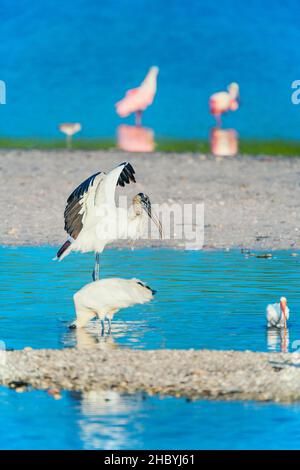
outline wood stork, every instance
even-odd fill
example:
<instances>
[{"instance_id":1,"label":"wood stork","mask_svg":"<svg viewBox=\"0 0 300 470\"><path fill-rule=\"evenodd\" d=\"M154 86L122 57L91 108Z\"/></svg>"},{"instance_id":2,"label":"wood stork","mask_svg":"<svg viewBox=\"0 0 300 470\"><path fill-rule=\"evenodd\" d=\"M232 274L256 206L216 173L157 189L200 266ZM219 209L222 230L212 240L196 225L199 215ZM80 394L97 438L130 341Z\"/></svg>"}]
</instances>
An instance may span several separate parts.
<instances>
[{"instance_id":1,"label":"wood stork","mask_svg":"<svg viewBox=\"0 0 300 470\"><path fill-rule=\"evenodd\" d=\"M215 93L210 97L209 102L210 113L216 118L217 124L220 128L221 124L221 115L229 110L234 111L238 109L239 105L239 88L238 84L233 82L228 87L228 91L219 92Z\"/></svg>"},{"instance_id":2,"label":"wood stork","mask_svg":"<svg viewBox=\"0 0 300 470\"><path fill-rule=\"evenodd\" d=\"M108 173L99 172L89 177L72 192L68 199L64 214L65 224L65 229L69 236L65 242L58 251L55 259L61 260L73 251L85 252L96 252L95 266L93 274L93 280L99 280L100 260L100 254L107 244L119 239L136 239L142 237L148 217L155 223L159 230L160 236L163 236L160 222L151 209L151 203L149 197L143 193L137 194L133 199L133 204L127 209L116 207L115 200L115 194L116 186L119 185L123 187L131 182L135 182L135 172L130 163L124 162Z\"/></svg>"},{"instance_id":3,"label":"wood stork","mask_svg":"<svg viewBox=\"0 0 300 470\"><path fill-rule=\"evenodd\" d=\"M107 320L109 325L109 333L111 329L111 321L114 315L119 309L128 307L137 304L141 304L151 301L156 291L137 279L108 278L99 280L88 284L75 293L73 298L76 312L76 320L70 326L70 328L80 328L85 326L92 318L97 317L101 320L102 328L102 333L104 333L104 320Z\"/></svg>"},{"instance_id":4,"label":"wood stork","mask_svg":"<svg viewBox=\"0 0 300 470\"><path fill-rule=\"evenodd\" d=\"M287 320L289 319L289 309L287 305L287 300L285 297L281 297L279 303L269 304L267 307L267 321L268 327L271 327L286 328L287 324Z\"/></svg>"}]
</instances>

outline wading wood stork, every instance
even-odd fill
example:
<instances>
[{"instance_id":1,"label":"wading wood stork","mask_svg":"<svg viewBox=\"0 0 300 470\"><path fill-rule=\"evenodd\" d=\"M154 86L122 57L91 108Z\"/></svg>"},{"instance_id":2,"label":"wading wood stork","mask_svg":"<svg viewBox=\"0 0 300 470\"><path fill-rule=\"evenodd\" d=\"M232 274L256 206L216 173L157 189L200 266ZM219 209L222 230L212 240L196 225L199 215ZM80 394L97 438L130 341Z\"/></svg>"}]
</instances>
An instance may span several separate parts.
<instances>
[{"instance_id":1,"label":"wading wood stork","mask_svg":"<svg viewBox=\"0 0 300 470\"><path fill-rule=\"evenodd\" d=\"M136 119L136 126L141 126L141 119L142 113L148 106L152 104L156 93L157 87L157 77L159 72L159 68L153 65L149 70L145 78L139 87L132 89L128 90L124 98L117 102L115 106L116 110L120 117L128 117L131 113L135 113Z\"/></svg>"},{"instance_id":2,"label":"wading wood stork","mask_svg":"<svg viewBox=\"0 0 300 470\"><path fill-rule=\"evenodd\" d=\"M221 115L229 110L234 111L238 109L239 105L239 87L237 83L231 83L228 87L228 91L219 92L215 93L210 97L209 102L210 113L216 118L217 124L220 128L221 124Z\"/></svg>"},{"instance_id":3,"label":"wading wood stork","mask_svg":"<svg viewBox=\"0 0 300 470\"><path fill-rule=\"evenodd\" d=\"M133 204L127 209L116 207L115 200L115 194L116 186L119 185L123 187L131 182L135 182L135 172L130 163L124 162L108 173L99 172L89 177L74 190L68 199L64 214L65 222L65 229L69 236L67 240L58 251L55 259L61 260L72 251L78 251L84 253L92 251L96 253L95 266L93 274L93 280L98 280L100 267L99 256L107 244L119 239L136 239L142 236L146 225L148 215L158 227L161 237L161 227L160 222L153 213L149 197L141 192L133 198Z\"/></svg>"},{"instance_id":4,"label":"wading wood stork","mask_svg":"<svg viewBox=\"0 0 300 470\"><path fill-rule=\"evenodd\" d=\"M74 302L76 313L76 320L70 326L70 328L80 328L85 326L92 318L97 317L101 320L102 328L102 333L104 333L104 320L107 320L109 325L109 333L111 329L111 321L114 315L119 309L124 308L138 304L142 304L150 301L156 292L138 279L131 279L111 278L109 279L103 279L90 283L86 285L74 294Z\"/></svg>"},{"instance_id":5,"label":"wading wood stork","mask_svg":"<svg viewBox=\"0 0 300 470\"><path fill-rule=\"evenodd\" d=\"M287 306L287 301L285 297L281 297L279 303L269 304L267 307L267 323L268 327L286 328L287 324L287 320L289 319L289 309Z\"/></svg>"}]
</instances>

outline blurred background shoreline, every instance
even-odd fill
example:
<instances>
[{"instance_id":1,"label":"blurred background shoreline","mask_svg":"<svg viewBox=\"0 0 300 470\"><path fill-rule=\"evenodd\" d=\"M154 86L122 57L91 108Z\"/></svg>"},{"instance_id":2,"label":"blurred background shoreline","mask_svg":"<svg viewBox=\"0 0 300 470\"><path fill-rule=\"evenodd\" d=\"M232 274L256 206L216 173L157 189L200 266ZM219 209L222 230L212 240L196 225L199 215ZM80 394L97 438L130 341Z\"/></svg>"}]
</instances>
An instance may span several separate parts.
<instances>
[{"instance_id":1,"label":"blurred background shoreline","mask_svg":"<svg viewBox=\"0 0 300 470\"><path fill-rule=\"evenodd\" d=\"M300 140L262 140L240 139L239 144L239 154L255 155L285 156L287 157L300 156ZM0 149L49 150L53 150L57 149L61 150L66 149L66 144L65 139L61 138L53 139L46 139L30 137L18 138L10 138L0 137ZM155 152L178 153L194 153L209 154L210 150L209 141L204 139L170 139L157 137ZM101 151L106 150L117 150L117 146L116 139L112 138L84 138L74 138L72 145L72 151L77 150L86 151L97 150Z\"/></svg>"},{"instance_id":2,"label":"blurred background shoreline","mask_svg":"<svg viewBox=\"0 0 300 470\"><path fill-rule=\"evenodd\" d=\"M139 85L151 64L159 65L158 91L153 104L146 110L143 121L144 126L153 128L158 144L157 150L206 152L210 129L215 121L209 114L208 99L213 92L224 90L231 81L239 82L241 93L241 103L237 113L228 113L224 118L224 128L236 128L241 140L241 152L292 155L300 154L300 107L292 103L292 82L298 79L300 55L299 47L300 35L298 24L300 5L296 0L275 3L268 0L247 2L198 0L180 1L141 0L137 5L128 0L87 0L67 0L62 4L59 0L43 3L33 0L4 0L2 12L2 40L0 44L1 76L7 87L7 104L0 107L0 148L60 148L60 134L57 126L63 122L81 122L83 131L74 140L74 148L110 148L114 145L117 126L122 122L133 123L132 117L122 120L115 113L114 105L128 89Z\"/></svg>"}]
</instances>

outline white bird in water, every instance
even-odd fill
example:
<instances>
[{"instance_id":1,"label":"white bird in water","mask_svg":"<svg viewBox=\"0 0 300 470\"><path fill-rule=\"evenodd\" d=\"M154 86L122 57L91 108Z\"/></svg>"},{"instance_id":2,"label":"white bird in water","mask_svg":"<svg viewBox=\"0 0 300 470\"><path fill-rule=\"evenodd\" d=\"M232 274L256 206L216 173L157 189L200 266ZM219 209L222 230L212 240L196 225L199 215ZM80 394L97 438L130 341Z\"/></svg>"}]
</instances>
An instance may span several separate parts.
<instances>
[{"instance_id":1,"label":"white bird in water","mask_svg":"<svg viewBox=\"0 0 300 470\"><path fill-rule=\"evenodd\" d=\"M58 251L55 259L61 260L73 251L85 252L96 252L95 266L93 276L94 281L99 279L100 261L100 254L107 244L119 239L137 239L143 235L148 217L155 223L162 238L162 228L159 220L153 213L149 197L143 193L137 194L128 210L115 205L115 194L116 186L119 185L123 187L131 182L135 182L135 172L130 163L124 162L108 173L99 172L89 177L76 188L68 198L64 214L65 224L65 229L69 236L65 242Z\"/></svg>"},{"instance_id":2,"label":"white bird in water","mask_svg":"<svg viewBox=\"0 0 300 470\"><path fill-rule=\"evenodd\" d=\"M279 303L269 304L267 307L267 317L268 327L286 328L287 324L287 320L289 319L289 309L287 305L287 300L285 297L281 297Z\"/></svg>"},{"instance_id":3,"label":"white bird in water","mask_svg":"<svg viewBox=\"0 0 300 470\"><path fill-rule=\"evenodd\" d=\"M102 333L104 333L104 321L107 320L109 325L109 333L111 330L111 321L114 315L119 309L124 308L138 304L142 304L151 301L156 291L137 279L132 279L128 280L119 278L111 278L109 279L103 279L90 283L86 285L74 294L74 302L76 313L76 320L70 326L70 328L79 328L83 327L91 320L96 317L100 318L102 325Z\"/></svg>"},{"instance_id":4,"label":"white bird in water","mask_svg":"<svg viewBox=\"0 0 300 470\"><path fill-rule=\"evenodd\" d=\"M228 91L224 91L215 93L210 97L209 102L210 113L216 118L217 124L219 128L221 125L221 115L229 111L234 111L238 109L239 105L239 85L233 81L228 87Z\"/></svg>"}]
</instances>

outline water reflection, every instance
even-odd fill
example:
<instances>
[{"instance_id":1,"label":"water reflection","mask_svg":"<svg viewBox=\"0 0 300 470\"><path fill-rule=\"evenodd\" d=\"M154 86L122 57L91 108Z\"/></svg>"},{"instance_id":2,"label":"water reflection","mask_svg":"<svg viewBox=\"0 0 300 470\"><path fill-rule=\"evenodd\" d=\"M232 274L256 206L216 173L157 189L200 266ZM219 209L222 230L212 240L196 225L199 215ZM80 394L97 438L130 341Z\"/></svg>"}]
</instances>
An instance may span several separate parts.
<instances>
[{"instance_id":1,"label":"water reflection","mask_svg":"<svg viewBox=\"0 0 300 470\"><path fill-rule=\"evenodd\" d=\"M139 126L132 126L123 124L118 127L117 132L117 141L118 147L122 150L132 152L153 152L155 148L154 133L152 129Z\"/></svg>"},{"instance_id":2,"label":"water reflection","mask_svg":"<svg viewBox=\"0 0 300 470\"><path fill-rule=\"evenodd\" d=\"M235 156L238 152L238 136L237 132L233 129L228 129L212 128L210 135L210 141L211 151L213 155L218 156Z\"/></svg>"},{"instance_id":3,"label":"water reflection","mask_svg":"<svg viewBox=\"0 0 300 470\"><path fill-rule=\"evenodd\" d=\"M19 394L7 388L0 388L0 420L1 449L127 449L245 449L299 449L300 433L300 408L298 404L291 405L270 403L203 401L187 402L183 399L171 398L145 397L141 394L130 396L121 396L115 392L90 392L81 394L77 392L62 392L62 400L55 400L43 391L35 391Z\"/></svg>"},{"instance_id":4,"label":"water reflection","mask_svg":"<svg viewBox=\"0 0 300 470\"><path fill-rule=\"evenodd\" d=\"M78 349L94 348L109 349L120 347L121 344L117 341L130 336L132 343L139 342L144 332L148 330L146 321L129 321L125 322L121 321L113 321L112 324L111 333L102 334L101 322L98 320L90 322L85 328L69 329L62 335L62 343L67 347L75 347Z\"/></svg>"},{"instance_id":5,"label":"water reflection","mask_svg":"<svg viewBox=\"0 0 300 470\"><path fill-rule=\"evenodd\" d=\"M268 328L267 331L267 342L268 350L271 352L289 352L289 343L290 345L289 336L289 329L281 328Z\"/></svg>"}]
</instances>

